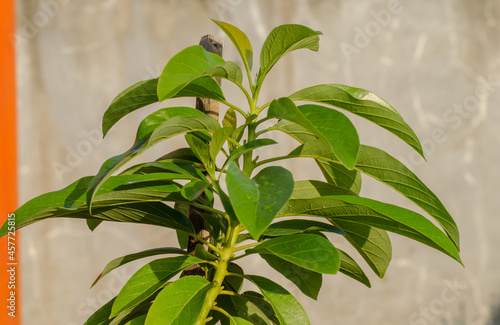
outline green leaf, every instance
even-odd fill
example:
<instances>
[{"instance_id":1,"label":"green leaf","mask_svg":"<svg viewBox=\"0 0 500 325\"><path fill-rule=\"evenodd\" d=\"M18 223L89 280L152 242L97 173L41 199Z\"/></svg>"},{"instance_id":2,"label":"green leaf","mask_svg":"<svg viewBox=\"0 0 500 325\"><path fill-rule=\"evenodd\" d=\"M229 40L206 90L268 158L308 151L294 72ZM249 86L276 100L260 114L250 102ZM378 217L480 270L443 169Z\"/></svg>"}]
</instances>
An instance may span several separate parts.
<instances>
[{"instance_id":1,"label":"green leaf","mask_svg":"<svg viewBox=\"0 0 500 325\"><path fill-rule=\"evenodd\" d=\"M243 278L238 276L233 276L229 275L225 277L224 282L227 284L224 284L225 287L230 289L235 292L239 292L242 288L243 284ZM236 274L244 275L244 272L242 268L238 265L234 263L230 263L227 270L229 272Z\"/></svg>"},{"instance_id":2,"label":"green leaf","mask_svg":"<svg viewBox=\"0 0 500 325\"><path fill-rule=\"evenodd\" d=\"M316 136L325 141L331 146L332 150L339 159L348 169L352 169L355 165L358 154L360 144L358 135L354 126L346 116L339 112L322 106L314 105L305 105L298 107L288 98L284 97L277 100L273 100L268 111L268 117L283 119L293 122L312 132Z\"/></svg>"},{"instance_id":3,"label":"green leaf","mask_svg":"<svg viewBox=\"0 0 500 325\"><path fill-rule=\"evenodd\" d=\"M237 128L237 119L235 110L231 107L227 110L227 111L223 119L223 123L222 123L224 127L229 127L235 129Z\"/></svg>"},{"instance_id":4,"label":"green leaf","mask_svg":"<svg viewBox=\"0 0 500 325\"><path fill-rule=\"evenodd\" d=\"M207 169L211 167L210 161L209 144L192 134L187 134L186 133L185 138L189 146L198 159L200 160Z\"/></svg>"},{"instance_id":5,"label":"green leaf","mask_svg":"<svg viewBox=\"0 0 500 325\"><path fill-rule=\"evenodd\" d=\"M113 303L112 312L111 316L115 316L124 310L136 306L159 290L173 277L182 270L194 264L202 262L201 260L193 256L180 256L155 260L145 265L132 276L123 287Z\"/></svg>"},{"instance_id":6,"label":"green leaf","mask_svg":"<svg viewBox=\"0 0 500 325\"><path fill-rule=\"evenodd\" d=\"M344 165L336 163L332 164L326 161L315 159L327 182L337 186L350 190L356 194L360 194L362 180L359 171L355 170L348 170ZM314 134L301 126L295 123L285 120L281 120L268 130L277 130L288 134L301 143L305 143L309 141L314 141L318 139Z\"/></svg>"},{"instance_id":7,"label":"green leaf","mask_svg":"<svg viewBox=\"0 0 500 325\"><path fill-rule=\"evenodd\" d=\"M241 295L246 299L247 299L254 305L267 317L266 320L268 319L273 323L271 324L279 325L280 323L272 306L265 298L262 294L254 291L246 291ZM255 320L248 318L253 322Z\"/></svg>"},{"instance_id":8,"label":"green leaf","mask_svg":"<svg viewBox=\"0 0 500 325\"><path fill-rule=\"evenodd\" d=\"M227 159L222 168L223 169L225 169L230 163L231 162L237 159L246 153L260 147L276 144L277 144L277 142L271 139L256 139L258 140L253 140L239 147L232 152Z\"/></svg>"},{"instance_id":9,"label":"green leaf","mask_svg":"<svg viewBox=\"0 0 500 325\"><path fill-rule=\"evenodd\" d=\"M279 285L272 281L263 277L252 275L247 275L246 278L253 282L260 290L272 306L280 323L288 325L310 325L307 315L302 307L296 299L286 290Z\"/></svg>"},{"instance_id":10,"label":"green leaf","mask_svg":"<svg viewBox=\"0 0 500 325\"><path fill-rule=\"evenodd\" d=\"M200 180L206 182L208 182L207 178L204 175L199 169L203 169L202 165L194 162L182 160L174 159L168 159L166 160L161 160L157 161L138 164L131 167L120 173L120 175L142 174L165 173L170 172L175 173L181 175L182 179L195 180Z\"/></svg>"},{"instance_id":11,"label":"green leaf","mask_svg":"<svg viewBox=\"0 0 500 325\"><path fill-rule=\"evenodd\" d=\"M452 240L457 248L459 248L459 234L457 225L451 216L438 198L419 178L400 162L382 150L373 147L361 145L357 166L354 167L361 172L366 174L382 182L391 187L415 203L432 216L443 228L448 235ZM290 153L290 157L309 157L332 163L339 163L326 145L320 141L306 143Z\"/></svg>"},{"instance_id":12,"label":"green leaf","mask_svg":"<svg viewBox=\"0 0 500 325\"><path fill-rule=\"evenodd\" d=\"M389 236L386 231L378 228L365 225L354 221L340 220L336 220L330 219L330 222L339 227L344 231L345 237L364 259L378 277L383 278L392 258L392 248Z\"/></svg>"},{"instance_id":13,"label":"green leaf","mask_svg":"<svg viewBox=\"0 0 500 325\"><path fill-rule=\"evenodd\" d=\"M251 71L253 63L253 52L251 44L246 34L236 27L232 25L221 21L211 20L220 27L229 38L236 48L241 57L246 69L249 71Z\"/></svg>"},{"instance_id":14,"label":"green leaf","mask_svg":"<svg viewBox=\"0 0 500 325\"><path fill-rule=\"evenodd\" d=\"M188 276L179 279L166 287L161 291L154 302L146 319L146 325L188 325L195 324L201 312L206 295L212 286L212 284L202 277L196 276Z\"/></svg>"},{"instance_id":15,"label":"green leaf","mask_svg":"<svg viewBox=\"0 0 500 325\"><path fill-rule=\"evenodd\" d=\"M193 181L188 183L184 185L181 192L183 197L190 201L192 201L199 197L210 184L202 182L197 181Z\"/></svg>"},{"instance_id":16,"label":"green leaf","mask_svg":"<svg viewBox=\"0 0 500 325\"><path fill-rule=\"evenodd\" d=\"M217 299L217 306L223 309L234 318L234 317L238 317L250 321L254 325L269 325L270 323L265 313L257 306L253 302L246 299L242 296L237 295L235 296L219 295ZM222 325L230 324L230 320L224 315L221 315L220 320Z\"/></svg>"},{"instance_id":17,"label":"green leaf","mask_svg":"<svg viewBox=\"0 0 500 325\"><path fill-rule=\"evenodd\" d=\"M322 274L301 267L295 264L289 262L274 255L268 254L261 254L260 256L274 269L283 275L298 287L304 294L313 299L317 300L317 297L322 284Z\"/></svg>"},{"instance_id":18,"label":"green leaf","mask_svg":"<svg viewBox=\"0 0 500 325\"><path fill-rule=\"evenodd\" d=\"M126 202L125 200L133 201L147 194L146 193L128 192L128 197L122 196L121 201L109 193L97 196L98 205L104 205L96 208L93 215L90 215L85 204L85 192L93 177L84 177L65 188L61 190L44 194L29 201L16 210L16 230L35 222L50 218L71 218L97 220L142 223L162 226L177 229L191 233L194 231L190 222L186 217L161 202L142 202L130 204L124 204L117 206L106 206L109 204L116 204ZM0 230L0 237L8 233L8 226L6 222ZM172 192L160 192L158 200L169 195ZM152 200L156 193L151 189L148 199ZM165 185L159 185L156 187L160 188Z\"/></svg>"},{"instance_id":19,"label":"green leaf","mask_svg":"<svg viewBox=\"0 0 500 325\"><path fill-rule=\"evenodd\" d=\"M248 178L235 164L230 164L226 178L226 182L231 202L238 219L247 229L256 240L268 226L289 198L293 190L293 177L289 171L281 167L268 167L259 172L253 179Z\"/></svg>"},{"instance_id":20,"label":"green leaf","mask_svg":"<svg viewBox=\"0 0 500 325\"><path fill-rule=\"evenodd\" d=\"M219 56L205 50L199 45L195 45L187 48L178 53L171 58L165 67L158 81L157 93L160 101L175 97L196 97L209 98L217 100L224 100L224 96L220 87L213 78L224 78L241 85L242 75L240 68L233 62L226 62Z\"/></svg>"},{"instance_id":21,"label":"green leaf","mask_svg":"<svg viewBox=\"0 0 500 325\"><path fill-rule=\"evenodd\" d=\"M142 315L138 317L133 319L134 320L129 321L122 325L144 325L146 320L147 315Z\"/></svg>"},{"instance_id":22,"label":"green leaf","mask_svg":"<svg viewBox=\"0 0 500 325\"><path fill-rule=\"evenodd\" d=\"M213 132L220 128L219 124L213 117L205 116L177 116L169 119L155 129L149 136L137 141L129 150L122 154L108 159L101 167L98 173L94 178L87 191L87 204L90 211L96 192L105 180L126 163L149 148L162 141L177 135L187 133L199 131L209 131Z\"/></svg>"},{"instance_id":23,"label":"green leaf","mask_svg":"<svg viewBox=\"0 0 500 325\"><path fill-rule=\"evenodd\" d=\"M224 144L229 137L231 136L234 131L234 128L230 127L223 127L215 132L213 136L212 140L210 144L210 155L214 164L218 154L222 149Z\"/></svg>"},{"instance_id":24,"label":"green leaf","mask_svg":"<svg viewBox=\"0 0 500 325\"><path fill-rule=\"evenodd\" d=\"M115 300L115 298L113 298L101 307L88 318L84 325L102 325L109 324L110 320L109 319L111 312L111 308Z\"/></svg>"},{"instance_id":25,"label":"green leaf","mask_svg":"<svg viewBox=\"0 0 500 325\"><path fill-rule=\"evenodd\" d=\"M231 317L230 321L230 325L251 325L253 324L244 319L237 317Z\"/></svg>"},{"instance_id":26,"label":"green leaf","mask_svg":"<svg viewBox=\"0 0 500 325\"><path fill-rule=\"evenodd\" d=\"M138 82L128 88L122 92L116 97L114 99L104 114L102 123L103 137L107 134L111 127L115 124L122 118L128 114L142 107L158 102L157 89L158 78Z\"/></svg>"},{"instance_id":27,"label":"green leaf","mask_svg":"<svg viewBox=\"0 0 500 325\"><path fill-rule=\"evenodd\" d=\"M452 241L430 221L416 212L388 204L369 199L356 196L334 196L303 200L290 200L279 215L284 216L307 215L330 218L333 222L338 220L352 222L379 228L386 230L411 238L438 250L448 255L461 263L458 252Z\"/></svg>"},{"instance_id":28,"label":"green leaf","mask_svg":"<svg viewBox=\"0 0 500 325\"><path fill-rule=\"evenodd\" d=\"M403 140L423 156L423 151L420 142L414 132L401 116L391 105L375 94L366 90L338 84L324 84L301 89L288 97L293 100L319 102L341 108L365 118L386 129Z\"/></svg>"},{"instance_id":29,"label":"green leaf","mask_svg":"<svg viewBox=\"0 0 500 325\"><path fill-rule=\"evenodd\" d=\"M301 25L291 24L285 24L277 27L273 29L264 42L260 55L260 59L259 82L257 84L261 83L269 71L276 63L276 62L286 54L294 50L303 49L309 49L313 51L318 51L319 47L319 35L323 34L320 32L314 31L307 27Z\"/></svg>"},{"instance_id":30,"label":"green leaf","mask_svg":"<svg viewBox=\"0 0 500 325\"><path fill-rule=\"evenodd\" d=\"M216 261L217 259L218 258L214 255L206 251L201 244L197 244L195 248L195 253L194 255L199 258L206 261Z\"/></svg>"},{"instance_id":31,"label":"green leaf","mask_svg":"<svg viewBox=\"0 0 500 325\"><path fill-rule=\"evenodd\" d=\"M185 255L189 253L181 249L178 248L164 247L161 248L151 249L142 251L137 253L129 254L115 259L110 262L106 265L101 273L94 282L91 287L92 287L101 279L106 275L115 269L126 264L131 262L142 258L149 257L162 254L178 254Z\"/></svg>"},{"instance_id":32,"label":"green leaf","mask_svg":"<svg viewBox=\"0 0 500 325\"><path fill-rule=\"evenodd\" d=\"M265 241L249 251L250 252L256 252L260 254L272 254L291 263L295 264L301 267L315 272L329 274L336 274L340 265L339 255L336 249L329 240L321 236L305 233L307 234L297 234L274 238Z\"/></svg>"},{"instance_id":33,"label":"green leaf","mask_svg":"<svg viewBox=\"0 0 500 325\"><path fill-rule=\"evenodd\" d=\"M356 195L356 193L350 191L344 188L340 187L327 183L319 181L313 180L304 180L302 181L296 181L293 192L291 198L298 199L302 199L313 198L322 196L337 195Z\"/></svg>"},{"instance_id":34,"label":"green leaf","mask_svg":"<svg viewBox=\"0 0 500 325\"><path fill-rule=\"evenodd\" d=\"M268 236L272 237L277 236L281 236L315 231L335 233L337 234L344 235L343 231L339 228L331 225L314 220L293 219L289 220L285 220L274 223L269 226L263 234L264 236Z\"/></svg>"},{"instance_id":35,"label":"green leaf","mask_svg":"<svg viewBox=\"0 0 500 325\"><path fill-rule=\"evenodd\" d=\"M141 121L137 131L136 140L145 138L151 135L151 133L155 130L161 125L168 120L175 117L182 116L188 117L191 116L206 116L203 112L190 107L184 107L169 107L158 110L149 115Z\"/></svg>"},{"instance_id":36,"label":"green leaf","mask_svg":"<svg viewBox=\"0 0 500 325\"><path fill-rule=\"evenodd\" d=\"M348 254L341 250L338 250L340 256L341 262L339 271L344 274L364 284L370 288L371 286L370 282L364 272L354 259L351 258Z\"/></svg>"}]
</instances>

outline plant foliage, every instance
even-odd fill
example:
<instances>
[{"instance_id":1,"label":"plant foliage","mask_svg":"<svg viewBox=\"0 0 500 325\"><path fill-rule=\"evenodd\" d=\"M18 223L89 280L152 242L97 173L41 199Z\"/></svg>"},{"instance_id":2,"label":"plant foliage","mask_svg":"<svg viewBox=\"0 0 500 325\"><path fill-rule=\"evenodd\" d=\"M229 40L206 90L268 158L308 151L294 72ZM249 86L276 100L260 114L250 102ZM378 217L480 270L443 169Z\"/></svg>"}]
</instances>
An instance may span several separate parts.
<instances>
[{"instance_id":1,"label":"plant foliage","mask_svg":"<svg viewBox=\"0 0 500 325\"><path fill-rule=\"evenodd\" d=\"M262 47L259 71L252 79L253 53L250 41L242 31L228 23L215 21L231 40L241 57L244 71L235 63L208 52L198 45L188 47L172 57L158 78L139 82L118 94L104 114L102 126L104 135L124 116L144 106L177 97L202 97L216 100L228 107L222 123L191 107L169 107L157 110L140 122L135 142L129 150L104 162L96 176L82 178L62 190L41 195L24 204L16 211L17 229L47 218L84 218L92 231L103 221L149 224L176 230L180 239L191 236L208 247L208 252L199 244L192 256L184 248L156 248L120 257L107 264L96 282L118 267L141 258L169 254L177 256L159 258L145 265L130 278L118 295L91 316L85 324L138 325L175 324L194 325L222 323L234 325L257 324L309 325L307 314L287 289L265 277L246 273L236 262L251 254L258 254L274 269L292 282L307 296L316 299L321 288L323 275L340 272L369 287L371 282L353 257L335 247L335 243L346 240L355 248L377 276L383 277L391 259L391 245L387 231L413 239L438 250L460 262L458 229L454 221L440 201L422 181L400 162L382 150L360 144L356 129L343 110L367 119L397 136L423 156L423 151L417 136L394 108L378 96L366 90L338 84L312 86L263 104L257 101L267 75L279 60L288 53L300 49L318 50L320 33L300 25L281 25L272 30ZM406 209L360 196L361 173L370 176L399 192L423 209L442 229L420 214ZM174 136L184 136L189 146L169 153L154 161L134 165L119 173L120 168L151 147ZM315 163L325 176L325 181L295 180L293 173L273 162L299 157L312 158L303 163ZM267 136L270 132L283 132L298 141L298 146L287 155L261 159L254 153L262 148L278 144ZM222 78L236 85L248 100L248 108L239 107L228 102L220 86L213 78ZM185 211L196 207L208 225L209 241L198 237ZM200 265L205 276L187 276L171 281L175 276L192 265ZM261 292L241 291L244 281L252 282ZM6 222L0 230L1 237L7 234L8 226ZM265 121L275 121L271 127L263 127ZM247 77L248 86L243 85L243 75ZM241 115L242 124L238 123L237 114Z\"/></svg>"}]
</instances>

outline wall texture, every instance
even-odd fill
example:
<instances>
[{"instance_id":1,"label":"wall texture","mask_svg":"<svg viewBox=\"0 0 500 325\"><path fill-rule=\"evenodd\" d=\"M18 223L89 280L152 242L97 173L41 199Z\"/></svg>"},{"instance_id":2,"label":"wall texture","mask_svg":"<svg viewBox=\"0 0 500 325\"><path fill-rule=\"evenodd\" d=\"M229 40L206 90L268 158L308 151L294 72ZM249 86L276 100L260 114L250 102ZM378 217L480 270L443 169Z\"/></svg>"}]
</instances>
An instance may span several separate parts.
<instances>
[{"instance_id":1,"label":"wall texture","mask_svg":"<svg viewBox=\"0 0 500 325\"><path fill-rule=\"evenodd\" d=\"M239 26L251 38L256 54L270 29L282 23L301 23L323 32L319 53L296 51L278 64L270 75L261 100L287 95L305 86L321 83L342 83L371 90L391 102L415 130L423 142L427 157L427 164L395 137L365 121L354 117L362 142L381 147L405 162L441 199L455 218L461 231L464 268L438 252L393 235L393 262L383 280L369 273L373 286L370 290L344 276L326 276L318 303L292 289L308 312L313 325L348 324L382 325L407 324L500 324L500 255L496 250L500 244L500 219L497 207L499 174L496 161L499 157L500 89L500 2L493 0L383 0L369 1L323 0L209 0L18 0L18 32L12 39L18 51L21 202L48 191L60 189L80 177L96 173L104 160L129 148L138 123L158 105L133 113L114 127L105 140L101 140L100 122L102 114L117 93L137 81L158 76L168 59L183 48L197 43L202 35L210 33L225 41L225 58L240 62L235 49L208 18L221 19ZM110 259L146 248L176 244L173 232L150 228L108 223L90 234L83 221L60 220L39 223L23 230L23 269L24 325L81 325L90 314L113 296L141 264L131 264L109 275L94 289L88 287ZM415 209L414 205L384 186L365 178L362 194ZM287 167L300 171L303 179L321 177L319 172L307 167L310 161L291 161ZM282 284L288 282L260 262L248 260L247 265L253 273L267 273ZM181 144L181 140L174 140L150 153L147 159ZM339 237L334 242L342 248L348 247ZM176 100L184 105L192 105L194 100Z\"/></svg>"}]
</instances>

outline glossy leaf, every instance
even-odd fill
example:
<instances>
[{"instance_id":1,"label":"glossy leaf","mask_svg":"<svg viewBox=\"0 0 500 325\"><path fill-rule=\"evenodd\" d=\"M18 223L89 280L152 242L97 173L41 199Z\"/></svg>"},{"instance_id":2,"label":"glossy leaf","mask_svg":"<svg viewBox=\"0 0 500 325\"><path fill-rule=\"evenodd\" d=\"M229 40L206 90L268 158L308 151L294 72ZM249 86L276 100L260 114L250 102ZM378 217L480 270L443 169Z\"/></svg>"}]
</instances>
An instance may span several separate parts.
<instances>
[{"instance_id":1,"label":"glossy leaf","mask_svg":"<svg viewBox=\"0 0 500 325\"><path fill-rule=\"evenodd\" d=\"M438 250L461 262L458 252L452 241L430 221L416 212L392 205L369 199L356 196L334 196L303 200L290 200L279 215L286 216L305 215L331 218L334 223L337 220L355 222L361 224L380 228L386 230L411 238Z\"/></svg>"},{"instance_id":2,"label":"glossy leaf","mask_svg":"<svg viewBox=\"0 0 500 325\"><path fill-rule=\"evenodd\" d=\"M104 114L102 122L103 137L107 134L111 127L115 124L122 118L128 114L142 107L158 102L157 89L158 78L138 82L128 88L115 97Z\"/></svg>"},{"instance_id":3,"label":"glossy leaf","mask_svg":"<svg viewBox=\"0 0 500 325\"><path fill-rule=\"evenodd\" d=\"M272 281L263 277L252 275L247 275L246 278L253 282L260 290L272 306L280 323L288 325L309 325L310 323L306 313L297 300L286 290L279 285Z\"/></svg>"},{"instance_id":4,"label":"glossy leaf","mask_svg":"<svg viewBox=\"0 0 500 325\"><path fill-rule=\"evenodd\" d=\"M322 274L303 268L271 254L261 254L260 256L274 269L280 273L292 282L306 295L316 300L322 285Z\"/></svg>"},{"instance_id":5,"label":"glossy leaf","mask_svg":"<svg viewBox=\"0 0 500 325\"><path fill-rule=\"evenodd\" d=\"M263 234L265 236L269 236L271 237L288 235L309 232L328 232L343 235L343 231L339 228L319 221L314 220L292 219L277 222L270 225Z\"/></svg>"},{"instance_id":6,"label":"glossy leaf","mask_svg":"<svg viewBox=\"0 0 500 325\"><path fill-rule=\"evenodd\" d=\"M420 142L414 132L397 111L388 103L378 96L373 93L363 89L337 84L324 84L301 89L288 97L293 100L317 102L327 104L344 109L350 112L365 118L386 129L400 138L412 147L423 156L423 151Z\"/></svg>"},{"instance_id":7,"label":"glossy leaf","mask_svg":"<svg viewBox=\"0 0 500 325\"><path fill-rule=\"evenodd\" d=\"M243 63L248 71L251 71L253 63L253 52L251 44L246 34L236 27L228 23L220 21L211 20L220 27L229 38L236 48L242 59Z\"/></svg>"},{"instance_id":8,"label":"glossy leaf","mask_svg":"<svg viewBox=\"0 0 500 325\"><path fill-rule=\"evenodd\" d=\"M197 276L187 276L179 279L164 288L158 295L156 299L153 303L146 319L146 325L188 325L195 324L201 312L206 295L212 286L212 283L201 277Z\"/></svg>"},{"instance_id":9,"label":"glossy leaf","mask_svg":"<svg viewBox=\"0 0 500 325\"><path fill-rule=\"evenodd\" d=\"M174 254L187 255L188 253L182 249L169 247L163 247L161 248L151 249L142 251L137 253L129 254L115 259L111 261L106 265L101 273L97 278L92 285L92 287L101 279L106 275L117 268L126 264L142 258L149 257L157 255L166 254Z\"/></svg>"},{"instance_id":10,"label":"glossy leaf","mask_svg":"<svg viewBox=\"0 0 500 325\"><path fill-rule=\"evenodd\" d=\"M336 163L332 164L323 160L315 159L315 160L328 183L350 190L356 194L360 194L362 179L358 170L349 170L344 165ZM293 122L285 120L281 120L268 130L277 130L288 134L301 143L305 143L309 141L314 141L319 139L312 132Z\"/></svg>"},{"instance_id":11,"label":"glossy leaf","mask_svg":"<svg viewBox=\"0 0 500 325\"><path fill-rule=\"evenodd\" d=\"M268 117L283 119L293 122L312 132L314 135L328 143L331 147L336 156L348 169L352 169L355 165L359 149L359 138L356 130L354 126L346 116L339 112L322 106L314 105L305 105L298 107L288 98L281 98L272 102L268 111Z\"/></svg>"},{"instance_id":12,"label":"glossy leaf","mask_svg":"<svg viewBox=\"0 0 500 325\"><path fill-rule=\"evenodd\" d=\"M198 131L214 131L220 128L219 124L214 118L207 116L177 116L167 120L153 131L150 136L137 141L129 150L122 154L109 159L102 165L100 170L91 183L87 192L87 204L90 210L96 192L105 180L126 163L149 148L162 141L177 135Z\"/></svg>"},{"instance_id":13,"label":"glossy leaf","mask_svg":"<svg viewBox=\"0 0 500 325\"><path fill-rule=\"evenodd\" d=\"M339 271L344 274L364 284L370 288L371 286L370 282L364 272L354 259L351 258L348 254L341 250L338 250L340 257L341 262Z\"/></svg>"},{"instance_id":14,"label":"glossy leaf","mask_svg":"<svg viewBox=\"0 0 500 325\"><path fill-rule=\"evenodd\" d=\"M459 235L456 223L438 198L418 177L399 161L382 150L373 147L361 145L360 151L357 164L354 168L372 177L391 187L414 202L428 213L442 226L457 248L459 248ZM340 163L335 158L328 146L320 141L306 143L290 153L290 157L309 157L333 163Z\"/></svg>"},{"instance_id":15,"label":"glossy leaf","mask_svg":"<svg viewBox=\"0 0 500 325\"><path fill-rule=\"evenodd\" d=\"M262 81L269 71L276 63L281 58L286 54L292 51L300 49L309 49L313 51L318 51L319 47L319 35L323 34L320 32L314 31L307 27L301 25L291 24L284 25L281 25L273 29L264 42L260 54L260 62L259 79L258 83Z\"/></svg>"},{"instance_id":16,"label":"glossy leaf","mask_svg":"<svg viewBox=\"0 0 500 325\"><path fill-rule=\"evenodd\" d=\"M313 234L296 234L286 236L273 238L265 241L249 251L264 254L271 254L296 265L314 272L329 274L336 274L340 265L339 255L336 249L330 241L324 237Z\"/></svg>"},{"instance_id":17,"label":"glossy leaf","mask_svg":"<svg viewBox=\"0 0 500 325\"><path fill-rule=\"evenodd\" d=\"M199 45L193 45L179 52L170 59L159 78L157 92L160 101L175 97L185 97L183 96L209 98L217 100L224 100L224 96L220 87L213 78L224 78L240 84L242 80L242 74L240 68L233 62L226 62L219 56L205 50Z\"/></svg>"},{"instance_id":18,"label":"glossy leaf","mask_svg":"<svg viewBox=\"0 0 500 325\"><path fill-rule=\"evenodd\" d=\"M293 179L291 173L287 170L281 167L268 167L259 172L253 179L248 178L235 164L230 164L227 175L226 180L230 199L238 220L242 223L253 237L257 239L268 226L289 198L293 190Z\"/></svg>"},{"instance_id":19,"label":"glossy leaf","mask_svg":"<svg viewBox=\"0 0 500 325\"><path fill-rule=\"evenodd\" d=\"M159 290L173 277L182 270L194 264L202 262L201 260L193 256L180 256L155 260L145 265L140 269L131 277L120 291L113 304L111 317L126 309L136 306Z\"/></svg>"}]
</instances>

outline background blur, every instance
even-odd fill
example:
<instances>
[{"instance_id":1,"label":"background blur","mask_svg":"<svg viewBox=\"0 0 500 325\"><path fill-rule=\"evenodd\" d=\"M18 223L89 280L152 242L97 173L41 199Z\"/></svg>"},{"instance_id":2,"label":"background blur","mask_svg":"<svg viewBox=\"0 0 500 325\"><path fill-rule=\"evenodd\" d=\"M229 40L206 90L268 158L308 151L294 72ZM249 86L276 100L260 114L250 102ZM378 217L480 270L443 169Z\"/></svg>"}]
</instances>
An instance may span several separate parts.
<instances>
[{"instance_id":1,"label":"background blur","mask_svg":"<svg viewBox=\"0 0 500 325\"><path fill-rule=\"evenodd\" d=\"M500 2L493 0L387 0L357 1L335 0L212 0L18 0L18 33L13 39L18 52L20 171L20 204L44 192L60 189L81 177L95 174L104 160L131 147L140 120L160 106L148 107L127 116L102 140L101 117L111 100L122 90L138 81L158 76L169 58L186 47L198 43L201 36L210 33L225 41L224 58L240 62L234 47L208 18L223 20L241 28L252 41L257 63L260 46L271 29L280 24L299 23L323 32L318 53L302 50L287 55L270 74L261 97L262 102L291 93L306 86L322 83L341 83L371 90L390 102L412 126L424 145L428 162L424 161L406 145L386 131L360 118L352 117L364 143L381 147L404 162L437 194L459 225L464 268L443 254L393 234L393 261L384 279L378 279L357 254L353 253L372 281L371 290L343 275L326 276L318 302L306 297L258 259L245 262L249 273L268 274L295 294L308 313L313 325L348 324L382 325L409 324L500 324L500 225L497 184L500 180L498 164L500 137ZM153 247L176 245L175 232L156 228L107 223L91 234L83 221L59 219L38 223L23 230L23 316L25 325L80 325L99 307L119 292L122 285L145 261L125 266L111 274L91 290L90 285L108 261L122 255ZM418 210L415 205L382 184L364 178L364 195ZM322 177L309 160L296 160L285 165L299 174L301 179ZM183 138L164 143L138 160L153 159L183 143ZM193 105L194 99L168 101L162 105ZM283 153L296 146L284 136L275 135L276 140L287 141ZM351 252L341 237L333 238L336 245ZM228 95L233 102L245 104L239 95Z\"/></svg>"}]
</instances>

